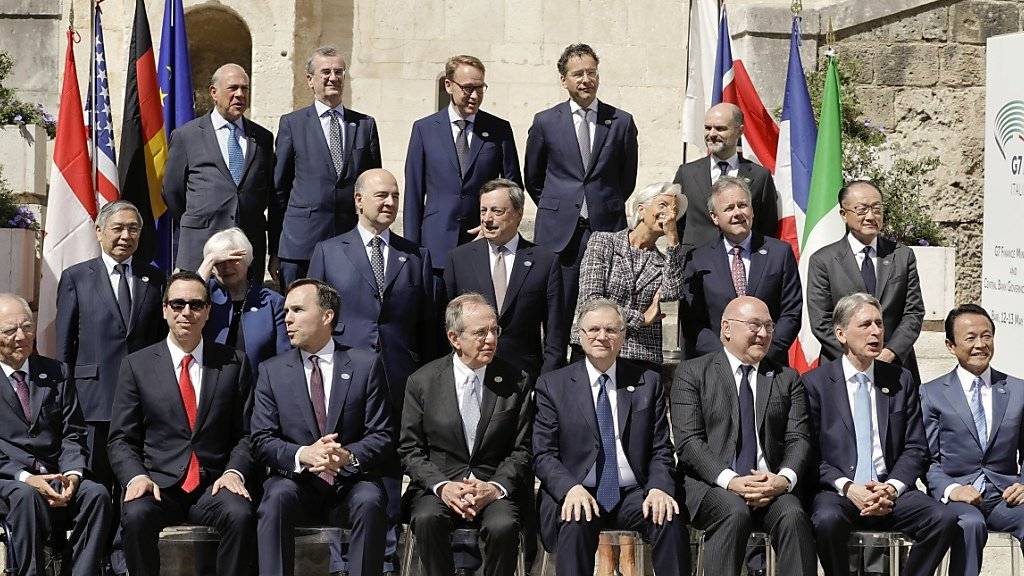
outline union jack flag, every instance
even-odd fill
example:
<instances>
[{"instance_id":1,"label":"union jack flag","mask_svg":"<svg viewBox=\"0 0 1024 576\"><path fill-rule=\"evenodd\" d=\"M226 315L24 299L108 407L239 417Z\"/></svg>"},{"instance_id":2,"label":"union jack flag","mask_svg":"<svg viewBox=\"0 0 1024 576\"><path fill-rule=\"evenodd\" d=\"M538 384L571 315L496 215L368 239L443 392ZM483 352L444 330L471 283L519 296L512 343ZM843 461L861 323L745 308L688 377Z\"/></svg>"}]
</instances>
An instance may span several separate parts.
<instances>
[{"instance_id":1,"label":"union jack flag","mask_svg":"<svg viewBox=\"0 0 1024 576\"><path fill-rule=\"evenodd\" d=\"M100 205L117 200L119 196L118 174L114 146L114 138L107 75L107 66L103 41L102 22L102 12L98 5L95 9L94 47L95 55L95 67L92 74L93 82L90 88L85 107L85 120L90 141L89 149L92 150L92 142L95 138L96 145L97 189ZM93 113L93 100L94 96L98 104L95 110L95 128L91 124Z\"/></svg>"}]
</instances>

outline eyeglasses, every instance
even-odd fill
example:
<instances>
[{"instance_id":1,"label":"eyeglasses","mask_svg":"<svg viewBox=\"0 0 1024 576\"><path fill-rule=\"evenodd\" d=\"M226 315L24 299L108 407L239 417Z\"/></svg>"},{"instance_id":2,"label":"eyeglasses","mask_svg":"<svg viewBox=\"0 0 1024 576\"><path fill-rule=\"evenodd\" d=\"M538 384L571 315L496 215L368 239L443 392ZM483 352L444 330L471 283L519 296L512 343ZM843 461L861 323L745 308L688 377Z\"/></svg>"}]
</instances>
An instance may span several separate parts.
<instances>
[{"instance_id":1,"label":"eyeglasses","mask_svg":"<svg viewBox=\"0 0 1024 576\"><path fill-rule=\"evenodd\" d=\"M22 324L0 330L0 335L10 338L15 336L19 329L26 335L34 333L34 324L31 322L24 322Z\"/></svg>"},{"instance_id":2,"label":"eyeglasses","mask_svg":"<svg viewBox=\"0 0 1024 576\"><path fill-rule=\"evenodd\" d=\"M118 236L127 231L130 236L138 236L141 232L141 227L137 225L115 225L107 227L107 230Z\"/></svg>"},{"instance_id":3,"label":"eyeglasses","mask_svg":"<svg viewBox=\"0 0 1024 576\"><path fill-rule=\"evenodd\" d=\"M184 310L187 305L192 311L197 312L204 310L208 305L208 301L197 299L188 300L184 299L173 299L164 302L174 311L179 312Z\"/></svg>"},{"instance_id":4,"label":"eyeglasses","mask_svg":"<svg viewBox=\"0 0 1024 576\"><path fill-rule=\"evenodd\" d=\"M344 78L347 73L347 68L326 68L318 71L319 75L324 78L329 78L332 74L339 78Z\"/></svg>"},{"instance_id":5,"label":"eyeglasses","mask_svg":"<svg viewBox=\"0 0 1024 576\"><path fill-rule=\"evenodd\" d=\"M463 85L453 80L449 79L448 81L460 88L465 96L468 97L475 92L482 96L486 91L488 87L486 83L479 85L475 85L469 86Z\"/></svg>"},{"instance_id":6,"label":"eyeglasses","mask_svg":"<svg viewBox=\"0 0 1024 576\"><path fill-rule=\"evenodd\" d=\"M601 336L602 332L608 337L613 338L617 337L624 332L624 328L612 327L596 327L582 328L581 326L580 331L584 333L590 340L595 340Z\"/></svg>"},{"instance_id":7,"label":"eyeglasses","mask_svg":"<svg viewBox=\"0 0 1024 576\"><path fill-rule=\"evenodd\" d=\"M599 74L597 69L587 69L575 70L566 75L575 80L581 80L587 77L594 79L599 79Z\"/></svg>"},{"instance_id":8,"label":"eyeglasses","mask_svg":"<svg viewBox=\"0 0 1024 576\"><path fill-rule=\"evenodd\" d=\"M493 335L496 338L500 337L501 331L501 326L495 326L490 328L485 327L476 329L472 331L463 331L463 334L467 334L472 338L479 341L484 341L489 335Z\"/></svg>"},{"instance_id":9,"label":"eyeglasses","mask_svg":"<svg viewBox=\"0 0 1024 576\"><path fill-rule=\"evenodd\" d=\"M732 322L739 322L745 324L752 334L757 334L762 328L769 334L773 333L775 324L771 321L745 320L727 318L726 320Z\"/></svg>"},{"instance_id":10,"label":"eyeglasses","mask_svg":"<svg viewBox=\"0 0 1024 576\"><path fill-rule=\"evenodd\" d=\"M870 212L877 216L883 215L884 207L880 204L874 204L872 205L858 205L852 208L843 208L844 211L851 212L859 216L865 216Z\"/></svg>"}]
</instances>

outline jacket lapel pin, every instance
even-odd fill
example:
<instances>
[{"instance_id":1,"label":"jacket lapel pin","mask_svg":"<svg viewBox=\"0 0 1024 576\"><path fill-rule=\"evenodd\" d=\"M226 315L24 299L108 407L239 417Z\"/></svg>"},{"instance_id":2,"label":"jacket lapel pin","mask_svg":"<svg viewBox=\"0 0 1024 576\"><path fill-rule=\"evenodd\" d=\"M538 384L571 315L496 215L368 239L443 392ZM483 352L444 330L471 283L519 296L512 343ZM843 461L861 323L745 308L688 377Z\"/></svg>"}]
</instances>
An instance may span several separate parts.
<instances>
[{"instance_id":1,"label":"jacket lapel pin","mask_svg":"<svg viewBox=\"0 0 1024 576\"><path fill-rule=\"evenodd\" d=\"M250 310L252 312L254 312L258 310L258 308L254 306L255 307L251 307Z\"/></svg>"},{"instance_id":2,"label":"jacket lapel pin","mask_svg":"<svg viewBox=\"0 0 1024 576\"><path fill-rule=\"evenodd\" d=\"M1006 392L1005 388L1001 387L997 388L998 392L1002 394L1006 394Z\"/></svg>"},{"instance_id":3,"label":"jacket lapel pin","mask_svg":"<svg viewBox=\"0 0 1024 576\"><path fill-rule=\"evenodd\" d=\"M773 371L769 371L765 373L765 377L767 378L771 378L774 376L774 372Z\"/></svg>"},{"instance_id":4,"label":"jacket lapel pin","mask_svg":"<svg viewBox=\"0 0 1024 576\"><path fill-rule=\"evenodd\" d=\"M629 392L634 392L635 390L635 386L631 385L630 385L626 387L626 390Z\"/></svg>"},{"instance_id":5,"label":"jacket lapel pin","mask_svg":"<svg viewBox=\"0 0 1024 576\"><path fill-rule=\"evenodd\" d=\"M504 379L500 376L495 376L493 380L496 383L501 383L503 380Z\"/></svg>"},{"instance_id":6,"label":"jacket lapel pin","mask_svg":"<svg viewBox=\"0 0 1024 576\"><path fill-rule=\"evenodd\" d=\"M609 126L612 124L612 120L610 119L606 119L604 122L605 125Z\"/></svg>"},{"instance_id":7,"label":"jacket lapel pin","mask_svg":"<svg viewBox=\"0 0 1024 576\"><path fill-rule=\"evenodd\" d=\"M889 388L887 388L883 387L882 389L881 387L881 392L885 394L889 394L890 391Z\"/></svg>"},{"instance_id":8,"label":"jacket lapel pin","mask_svg":"<svg viewBox=\"0 0 1024 576\"><path fill-rule=\"evenodd\" d=\"M351 378L350 374L346 373L341 374L341 376L342 379L347 380Z\"/></svg>"},{"instance_id":9,"label":"jacket lapel pin","mask_svg":"<svg viewBox=\"0 0 1024 576\"><path fill-rule=\"evenodd\" d=\"M356 123L354 122L349 122L349 126L355 127L356 125Z\"/></svg>"},{"instance_id":10,"label":"jacket lapel pin","mask_svg":"<svg viewBox=\"0 0 1024 576\"><path fill-rule=\"evenodd\" d=\"M397 259L401 262L404 262L408 259L404 256L401 256Z\"/></svg>"},{"instance_id":11,"label":"jacket lapel pin","mask_svg":"<svg viewBox=\"0 0 1024 576\"><path fill-rule=\"evenodd\" d=\"M149 280L148 276L141 276L141 280L148 283L149 281Z\"/></svg>"},{"instance_id":12,"label":"jacket lapel pin","mask_svg":"<svg viewBox=\"0 0 1024 576\"><path fill-rule=\"evenodd\" d=\"M481 135L483 138L487 138L490 136L488 132L482 132Z\"/></svg>"},{"instance_id":13,"label":"jacket lapel pin","mask_svg":"<svg viewBox=\"0 0 1024 576\"><path fill-rule=\"evenodd\" d=\"M529 260L525 261L524 262L524 266L528 267L532 266L532 261L527 261Z\"/></svg>"},{"instance_id":14,"label":"jacket lapel pin","mask_svg":"<svg viewBox=\"0 0 1024 576\"><path fill-rule=\"evenodd\" d=\"M762 255L766 255L767 254L767 250L763 248L762 248L757 252Z\"/></svg>"},{"instance_id":15,"label":"jacket lapel pin","mask_svg":"<svg viewBox=\"0 0 1024 576\"><path fill-rule=\"evenodd\" d=\"M42 373L38 375L38 377L40 380L44 380L48 378L48 376L46 373Z\"/></svg>"}]
</instances>

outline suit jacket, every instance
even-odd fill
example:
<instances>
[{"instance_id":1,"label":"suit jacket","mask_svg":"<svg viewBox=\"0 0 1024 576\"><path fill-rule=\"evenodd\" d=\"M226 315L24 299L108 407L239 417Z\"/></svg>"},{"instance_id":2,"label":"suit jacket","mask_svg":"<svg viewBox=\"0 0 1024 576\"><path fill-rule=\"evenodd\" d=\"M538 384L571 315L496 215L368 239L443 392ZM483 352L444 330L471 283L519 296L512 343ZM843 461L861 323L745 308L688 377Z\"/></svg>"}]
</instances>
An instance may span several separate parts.
<instances>
[{"instance_id":1,"label":"suit jacket","mask_svg":"<svg viewBox=\"0 0 1024 576\"><path fill-rule=\"evenodd\" d=\"M37 465L43 466L48 473L63 473L71 471L87 471L88 454L86 429L75 389L74 381L68 377L64 365L56 360L33 354L29 359L29 372L27 380L30 394L30 420L26 419L12 382L0 370L0 445L0 479L16 480L21 472L41 473Z\"/></svg>"},{"instance_id":2,"label":"suit jacket","mask_svg":"<svg viewBox=\"0 0 1024 576\"><path fill-rule=\"evenodd\" d=\"M479 225L479 191L483 184L498 177L509 179L522 186L522 179L513 133L509 122L483 111L476 113L465 176L461 176L448 110L447 106L440 111L414 122L405 165L405 196L403 218L404 236L428 249L435 267L440 269L447 260L448 252L458 245L460 234Z\"/></svg>"},{"instance_id":3,"label":"suit jacket","mask_svg":"<svg viewBox=\"0 0 1024 576\"><path fill-rule=\"evenodd\" d=\"M105 264L99 257L69 267L62 273L58 287L56 325L57 341L57 358L69 367L69 377L74 381L84 417L88 421L109 421L120 365L125 356L163 339L168 328L162 317L162 296L165 280L164 272L134 257L131 267L133 281L132 314L128 327L123 321Z\"/></svg>"},{"instance_id":4,"label":"suit jacket","mask_svg":"<svg viewBox=\"0 0 1024 576\"><path fill-rule=\"evenodd\" d=\"M719 237L689 253L684 271L686 309L680 315L686 340L687 357L692 358L722 349L722 344L719 338L723 311L728 303L737 296L731 274L731 256L726 253L722 237ZM753 231L746 294L760 299L767 305L772 319L775 324L769 355L775 362L784 366L788 365L788 350L800 331L803 301L798 266L790 246L784 242Z\"/></svg>"},{"instance_id":5,"label":"suit jacket","mask_svg":"<svg viewBox=\"0 0 1024 576\"><path fill-rule=\"evenodd\" d=\"M731 469L743 476L748 472L734 469L739 433L739 403L736 383L725 351L718 351L684 363L677 369L671 393L672 419L681 474L684 478L687 508L695 515L703 498L724 470ZM811 485L817 484L810 468L811 448L806 398L803 385L796 372L765 358L759 363L755 381L755 422L760 448L770 472L777 473L785 467L797 474L798 485L802 480Z\"/></svg>"},{"instance_id":6,"label":"suit jacket","mask_svg":"<svg viewBox=\"0 0 1024 576\"><path fill-rule=\"evenodd\" d=\"M249 441L249 420L252 404L252 386L249 365L243 353L215 342L203 341L202 385L197 401L197 411L194 429L190 429L179 388L177 368L173 364L168 345L165 340L129 355L122 364L115 399L108 446L111 465L122 487L137 475L147 475L162 488L174 486L184 478L192 451L199 460L201 486L211 483L228 469L238 470L248 479L254 470Z\"/></svg>"},{"instance_id":7,"label":"suit jacket","mask_svg":"<svg viewBox=\"0 0 1024 576\"><path fill-rule=\"evenodd\" d=\"M703 245L718 237L720 232L711 219L707 206L707 202L711 195L711 155L680 165L674 179L674 183L680 184L690 207L687 211L680 230L683 249L687 251ZM772 237L778 236L778 220L777 193L772 175L767 169L740 156L737 176L745 180L751 189L752 205L754 215L753 230L765 236Z\"/></svg>"},{"instance_id":8,"label":"suit jacket","mask_svg":"<svg viewBox=\"0 0 1024 576\"><path fill-rule=\"evenodd\" d=\"M1018 460L1018 454L1024 454L1024 381L991 369L992 399L992 414L988 426L989 434L987 448L982 450L971 410L955 370L924 385L921 390L922 410L931 459L927 475L927 483L932 496L941 501L948 486L952 484L970 485L982 474L1002 492L1014 483L1024 483L1024 478Z\"/></svg>"},{"instance_id":9,"label":"suit jacket","mask_svg":"<svg viewBox=\"0 0 1024 576\"><path fill-rule=\"evenodd\" d=\"M557 255L520 237L503 305L499 313L498 322L502 332L498 340L496 356L518 366L534 376L563 366L569 331L565 318L561 273ZM449 301L459 295L469 292L481 293L492 306L496 306L489 253L488 240L482 239L456 248L450 254L443 278Z\"/></svg>"},{"instance_id":10,"label":"suit jacket","mask_svg":"<svg viewBox=\"0 0 1024 576\"><path fill-rule=\"evenodd\" d=\"M537 477L541 483L539 506L542 539L547 549L552 550L556 540L560 508L569 489L583 482L588 472L595 464L602 448L589 377L583 360L544 375L538 379L535 397L537 406L533 432L534 464ZM619 358L616 363L616 408L622 448L639 485L645 492L657 488L676 498L676 482L668 419L660 375Z\"/></svg>"},{"instance_id":11,"label":"suit jacket","mask_svg":"<svg viewBox=\"0 0 1024 576\"><path fill-rule=\"evenodd\" d=\"M256 370L261 362L291 348L284 324L284 297L278 293L253 282L244 298L240 328L245 353L252 370ZM209 316L203 332L205 338L223 345L226 342L232 321L233 303L229 292L212 277L208 282L210 293L211 307Z\"/></svg>"},{"instance_id":12,"label":"suit jacket","mask_svg":"<svg viewBox=\"0 0 1024 576\"><path fill-rule=\"evenodd\" d=\"M583 166L570 106L568 100L537 114L529 131L525 159L525 182L527 191L537 205L534 241L538 244L559 253L567 246L574 233L583 203L586 198L591 230L613 232L626 228L625 201L633 192L636 182L638 159L637 129L632 115L598 100L590 167Z\"/></svg>"},{"instance_id":13,"label":"suit jacket","mask_svg":"<svg viewBox=\"0 0 1024 576\"><path fill-rule=\"evenodd\" d=\"M881 303L884 328L884 346L895 353L903 366L907 367L919 382L916 359L913 347L920 333L924 316L924 307L914 253L908 247L900 246L880 236L877 243L876 296ZM846 236L820 249L811 256L808 268L807 305L810 324L815 336L821 343L821 356L827 359L842 357L843 349L833 333L832 314L835 306L842 297L855 292L863 292L865 288L859 267Z\"/></svg>"},{"instance_id":14,"label":"suit jacket","mask_svg":"<svg viewBox=\"0 0 1024 576\"><path fill-rule=\"evenodd\" d=\"M170 135L170 145L163 184L162 196L173 216L180 223L180 231L176 267L196 271L202 262L205 242L215 233L234 226L240 227L253 245L253 262L249 271L261 278L268 248L275 253L280 232L280 220L272 210L269 225L264 213L272 203L274 155L272 133L243 116L244 134L248 142L240 184L236 185L221 152L210 114L206 114L174 130Z\"/></svg>"},{"instance_id":15,"label":"suit jacket","mask_svg":"<svg viewBox=\"0 0 1024 576\"><path fill-rule=\"evenodd\" d=\"M879 480L896 479L912 490L917 479L925 474L929 459L917 387L909 371L898 366L874 361L876 409L875 417L888 476ZM848 398L841 358L824 363L802 377L807 395L813 443L819 464L819 489L836 491L835 481L843 477L853 480L857 462L856 436L851 407Z\"/></svg>"},{"instance_id":16,"label":"suit jacket","mask_svg":"<svg viewBox=\"0 0 1024 576\"><path fill-rule=\"evenodd\" d=\"M361 464L358 470L343 468L335 481L347 481L373 473L394 456L394 437L390 420L386 385L379 356L366 351L352 349L335 341L333 384L327 412L327 429L321 434L316 421L299 350L292 349L260 364L252 418L252 443L254 456L261 465L269 466L272 473L293 477L295 454L300 447L312 444L325 434L338 433L337 441L354 454Z\"/></svg>"},{"instance_id":17,"label":"suit jacket","mask_svg":"<svg viewBox=\"0 0 1024 576\"><path fill-rule=\"evenodd\" d=\"M280 244L271 253L287 259L308 260L316 243L351 230L357 222L353 193L354 182L363 171L382 167L380 146L376 123L373 117L345 108L344 113L345 130L344 166L341 176L337 174L315 104L281 116L276 144L276 164L274 170L275 195L272 213L283 219Z\"/></svg>"}]
</instances>

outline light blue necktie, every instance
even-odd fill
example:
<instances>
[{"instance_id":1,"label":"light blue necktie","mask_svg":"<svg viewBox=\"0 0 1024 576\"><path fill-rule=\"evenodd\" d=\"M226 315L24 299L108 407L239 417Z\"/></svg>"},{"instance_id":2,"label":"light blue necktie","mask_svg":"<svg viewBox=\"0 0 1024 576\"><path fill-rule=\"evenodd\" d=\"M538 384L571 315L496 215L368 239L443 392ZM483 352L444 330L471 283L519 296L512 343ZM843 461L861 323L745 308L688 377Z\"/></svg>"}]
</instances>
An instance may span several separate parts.
<instances>
[{"instance_id":1,"label":"light blue necktie","mask_svg":"<svg viewBox=\"0 0 1024 576\"><path fill-rule=\"evenodd\" d=\"M983 453L987 448L987 438L988 434L987 421L984 411L981 396L981 388L984 382L980 377L976 377L972 383L970 390L972 391L970 406L980 443Z\"/></svg>"},{"instance_id":2,"label":"light blue necktie","mask_svg":"<svg viewBox=\"0 0 1024 576\"><path fill-rule=\"evenodd\" d=\"M236 136L237 126L232 121L227 124L229 132L227 147L228 153L228 166L233 180L236 185L240 184L244 163L244 157L243 152Z\"/></svg>"},{"instance_id":3,"label":"light blue necktie","mask_svg":"<svg viewBox=\"0 0 1024 576\"><path fill-rule=\"evenodd\" d=\"M604 511L609 512L619 503L620 496L614 420L607 390L607 385L610 379L605 373L598 377L599 388L596 406L597 421L601 439L601 451L598 455L596 463L597 488L596 493L596 499Z\"/></svg>"},{"instance_id":4,"label":"light blue necktie","mask_svg":"<svg viewBox=\"0 0 1024 576\"><path fill-rule=\"evenodd\" d=\"M469 452L472 453L475 445L475 441L480 415L480 407L479 378L474 374L471 378L466 381L468 387L465 391L461 408L464 430L465 435Z\"/></svg>"},{"instance_id":5,"label":"light blue necktie","mask_svg":"<svg viewBox=\"0 0 1024 576\"><path fill-rule=\"evenodd\" d=\"M872 455L872 408L869 391L870 387L870 382L866 374L858 373L855 377L859 384L858 388L855 394L854 409L854 421L857 444L857 462L854 482L858 484L864 484L876 478Z\"/></svg>"}]
</instances>

